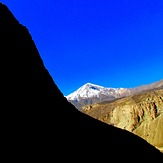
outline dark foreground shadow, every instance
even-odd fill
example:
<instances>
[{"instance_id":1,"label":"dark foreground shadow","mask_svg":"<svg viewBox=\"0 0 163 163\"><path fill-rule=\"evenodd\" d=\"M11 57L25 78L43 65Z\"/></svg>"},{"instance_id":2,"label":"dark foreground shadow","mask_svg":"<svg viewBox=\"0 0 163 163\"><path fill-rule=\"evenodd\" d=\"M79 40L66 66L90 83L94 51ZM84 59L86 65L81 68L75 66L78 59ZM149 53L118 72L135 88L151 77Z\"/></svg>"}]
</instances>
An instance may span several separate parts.
<instances>
[{"instance_id":1,"label":"dark foreground shadow","mask_svg":"<svg viewBox=\"0 0 163 163\"><path fill-rule=\"evenodd\" d=\"M1 76L0 80L1 86L1 139L3 146L3 155L6 160L10 159L14 161L33 161L60 162L64 161L73 162L85 161L112 162L130 162L134 161L147 162L152 162L163 161L163 154L144 140L135 135L124 130L113 127L95 119L79 111L71 104L65 98L55 83L45 67L37 49L28 30L25 26L21 25L6 6L0 3L0 50Z\"/></svg>"}]
</instances>

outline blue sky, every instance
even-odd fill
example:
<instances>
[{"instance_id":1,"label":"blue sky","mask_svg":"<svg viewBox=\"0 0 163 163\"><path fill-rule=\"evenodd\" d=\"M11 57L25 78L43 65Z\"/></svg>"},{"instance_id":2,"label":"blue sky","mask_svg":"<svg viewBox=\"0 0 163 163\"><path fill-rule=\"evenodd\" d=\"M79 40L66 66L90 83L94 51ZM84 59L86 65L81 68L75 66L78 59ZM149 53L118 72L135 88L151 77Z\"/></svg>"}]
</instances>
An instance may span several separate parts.
<instances>
[{"instance_id":1,"label":"blue sky","mask_svg":"<svg viewBox=\"0 0 163 163\"><path fill-rule=\"evenodd\" d=\"M2 0L1 2L6 4L20 23L27 27L35 43L46 68L47 68L54 81L65 96L71 93L87 82L107 87L122 87L129 88L138 86L144 84L148 84L163 79L163 1L161 0L40 0L13 0Z\"/></svg>"}]
</instances>

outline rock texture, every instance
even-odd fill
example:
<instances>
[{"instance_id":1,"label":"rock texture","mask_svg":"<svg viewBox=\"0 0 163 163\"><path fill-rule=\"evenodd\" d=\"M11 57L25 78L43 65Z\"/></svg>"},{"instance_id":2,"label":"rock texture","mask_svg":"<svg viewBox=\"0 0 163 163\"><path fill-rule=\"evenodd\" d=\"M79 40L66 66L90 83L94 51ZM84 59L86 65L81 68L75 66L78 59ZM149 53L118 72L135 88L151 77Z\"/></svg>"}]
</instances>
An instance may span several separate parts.
<instances>
[{"instance_id":1,"label":"rock texture","mask_svg":"<svg viewBox=\"0 0 163 163\"><path fill-rule=\"evenodd\" d=\"M89 115L106 123L120 128L125 129L141 137L146 140L151 144L153 145L161 151L162 151L163 147L163 89L159 89L161 90L156 90L138 94L109 103L110 102L101 103L94 105L88 105L84 107L83 108L83 112L84 112Z\"/></svg>"},{"instance_id":2,"label":"rock texture","mask_svg":"<svg viewBox=\"0 0 163 163\"><path fill-rule=\"evenodd\" d=\"M0 3L0 40L1 78L0 82L1 90L1 141L2 139L1 148L2 148L1 155L6 161L32 161L53 162L57 161L62 162L66 160L67 162L88 161L99 161L101 162L114 160L114 162L122 161L129 162L133 159L135 161L152 162L156 161L163 162L163 156L161 152L141 138L125 130L106 124L79 111L71 104L67 100L63 95L55 83L45 67L37 49L27 28L19 23L10 11L5 5Z\"/></svg>"}]
</instances>

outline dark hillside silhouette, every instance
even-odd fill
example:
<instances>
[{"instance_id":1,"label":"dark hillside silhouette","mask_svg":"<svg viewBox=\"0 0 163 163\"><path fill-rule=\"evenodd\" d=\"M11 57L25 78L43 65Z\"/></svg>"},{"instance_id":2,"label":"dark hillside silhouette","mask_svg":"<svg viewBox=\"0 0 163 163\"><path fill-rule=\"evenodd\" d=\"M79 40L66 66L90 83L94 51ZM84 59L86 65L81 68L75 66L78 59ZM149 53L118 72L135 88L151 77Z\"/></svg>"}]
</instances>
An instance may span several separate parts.
<instances>
[{"instance_id":1,"label":"dark hillside silhouette","mask_svg":"<svg viewBox=\"0 0 163 163\"><path fill-rule=\"evenodd\" d=\"M1 136L2 136L1 140L4 144L2 157L4 155L6 160L9 159L23 162L27 160L34 161L43 161L49 162L48 160L59 162L65 161L69 162L76 161L74 162L85 161L116 162L119 160L122 162L130 162L134 161L151 162L163 161L163 154L144 140L128 132L114 127L101 122L79 111L71 104L66 99L55 83L44 65L33 40L27 28L19 23L10 11L4 4L0 3L0 40L1 84Z\"/></svg>"}]
</instances>

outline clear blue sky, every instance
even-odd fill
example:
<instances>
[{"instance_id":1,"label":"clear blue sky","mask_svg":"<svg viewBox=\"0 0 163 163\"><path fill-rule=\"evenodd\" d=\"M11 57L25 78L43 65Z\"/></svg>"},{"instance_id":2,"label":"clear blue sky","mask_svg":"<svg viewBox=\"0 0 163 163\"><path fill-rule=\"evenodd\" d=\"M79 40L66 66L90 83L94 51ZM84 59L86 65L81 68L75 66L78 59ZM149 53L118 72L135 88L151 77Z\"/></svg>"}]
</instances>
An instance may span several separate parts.
<instances>
[{"instance_id":1,"label":"clear blue sky","mask_svg":"<svg viewBox=\"0 0 163 163\"><path fill-rule=\"evenodd\" d=\"M148 84L163 79L163 0L39 0L2 0L1 2L6 4L21 24L27 27L35 43L47 69L55 82L63 94L67 95L71 93L87 82L108 87L121 87L130 88L144 84Z\"/></svg>"}]
</instances>

